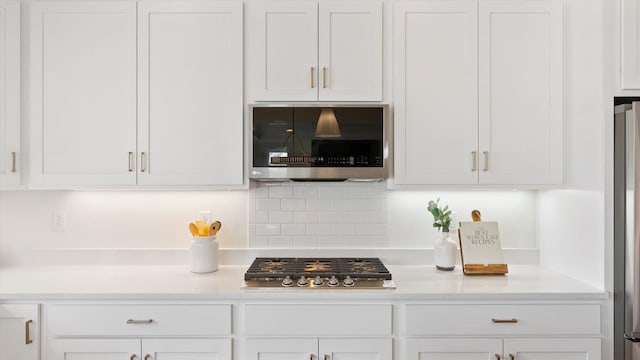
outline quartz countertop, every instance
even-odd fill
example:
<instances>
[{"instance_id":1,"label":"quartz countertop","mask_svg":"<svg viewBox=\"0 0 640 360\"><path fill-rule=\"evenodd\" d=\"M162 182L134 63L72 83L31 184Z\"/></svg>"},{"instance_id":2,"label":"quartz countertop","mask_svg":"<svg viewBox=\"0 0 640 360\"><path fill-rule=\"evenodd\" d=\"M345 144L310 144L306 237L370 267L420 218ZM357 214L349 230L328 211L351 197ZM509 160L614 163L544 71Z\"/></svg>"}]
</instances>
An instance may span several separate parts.
<instances>
[{"instance_id":1,"label":"quartz countertop","mask_svg":"<svg viewBox=\"0 0 640 360\"><path fill-rule=\"evenodd\" d=\"M0 301L23 300L53 300L72 299L95 300L197 300L270 299L347 299L463 300L472 299L502 300L600 300L609 298L607 292L553 271L532 265L509 265L509 275L479 276L464 276L459 265L451 272L438 271L432 266L407 266L403 265L387 266L393 277L396 289L364 290L333 290L272 288L268 289L248 289L243 287L243 275L248 266L223 266L216 272L204 274L192 274L187 266L10 266L0 267Z\"/></svg>"}]
</instances>

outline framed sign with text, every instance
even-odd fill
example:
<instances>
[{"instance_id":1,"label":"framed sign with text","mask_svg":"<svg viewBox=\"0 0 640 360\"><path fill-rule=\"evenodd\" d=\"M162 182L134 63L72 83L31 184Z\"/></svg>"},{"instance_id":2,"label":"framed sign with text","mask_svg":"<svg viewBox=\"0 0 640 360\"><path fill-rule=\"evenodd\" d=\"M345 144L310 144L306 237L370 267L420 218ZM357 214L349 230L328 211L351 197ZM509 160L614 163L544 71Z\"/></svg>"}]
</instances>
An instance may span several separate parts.
<instances>
[{"instance_id":1,"label":"framed sign with text","mask_svg":"<svg viewBox=\"0 0 640 360\"><path fill-rule=\"evenodd\" d=\"M493 222L474 221L472 222L460 222L459 235L462 264L464 274L504 274L508 273L508 266L504 262L503 254L497 222Z\"/></svg>"}]
</instances>

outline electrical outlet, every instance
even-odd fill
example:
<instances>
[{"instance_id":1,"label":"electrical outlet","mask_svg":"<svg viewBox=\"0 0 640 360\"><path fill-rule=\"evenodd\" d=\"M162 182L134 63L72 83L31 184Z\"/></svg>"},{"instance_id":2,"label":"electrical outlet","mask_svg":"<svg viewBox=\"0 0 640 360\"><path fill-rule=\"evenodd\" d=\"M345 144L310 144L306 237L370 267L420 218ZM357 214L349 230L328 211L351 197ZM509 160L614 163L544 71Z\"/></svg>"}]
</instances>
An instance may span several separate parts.
<instances>
[{"instance_id":1,"label":"electrical outlet","mask_svg":"<svg viewBox=\"0 0 640 360\"><path fill-rule=\"evenodd\" d=\"M52 230L56 232L62 232L65 230L66 226L66 213L63 211L54 211L52 215Z\"/></svg>"}]
</instances>

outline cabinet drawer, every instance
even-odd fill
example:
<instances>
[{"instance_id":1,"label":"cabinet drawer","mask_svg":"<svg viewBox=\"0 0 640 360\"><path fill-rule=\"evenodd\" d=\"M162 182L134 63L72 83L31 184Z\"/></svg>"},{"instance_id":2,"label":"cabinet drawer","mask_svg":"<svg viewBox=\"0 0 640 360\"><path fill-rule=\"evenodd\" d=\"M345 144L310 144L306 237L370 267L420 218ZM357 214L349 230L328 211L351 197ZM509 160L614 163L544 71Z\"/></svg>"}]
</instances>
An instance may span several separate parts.
<instances>
[{"instance_id":1,"label":"cabinet drawer","mask_svg":"<svg viewBox=\"0 0 640 360\"><path fill-rule=\"evenodd\" d=\"M392 335L392 305L325 305L321 304L313 305L252 305L246 305L246 335L271 336L289 335L310 336L337 335L374 336Z\"/></svg>"},{"instance_id":2,"label":"cabinet drawer","mask_svg":"<svg viewBox=\"0 0 640 360\"><path fill-rule=\"evenodd\" d=\"M126 335L139 336L164 335L196 336L227 335L231 333L231 305L110 305L51 305L48 309L48 326L50 333L54 336L94 336Z\"/></svg>"},{"instance_id":3,"label":"cabinet drawer","mask_svg":"<svg viewBox=\"0 0 640 360\"><path fill-rule=\"evenodd\" d=\"M580 335L597 335L601 334L600 317L600 306L596 304L584 305L406 305L406 332L408 336L421 335L525 335L559 335L563 334ZM508 322L499 322L506 319Z\"/></svg>"}]
</instances>

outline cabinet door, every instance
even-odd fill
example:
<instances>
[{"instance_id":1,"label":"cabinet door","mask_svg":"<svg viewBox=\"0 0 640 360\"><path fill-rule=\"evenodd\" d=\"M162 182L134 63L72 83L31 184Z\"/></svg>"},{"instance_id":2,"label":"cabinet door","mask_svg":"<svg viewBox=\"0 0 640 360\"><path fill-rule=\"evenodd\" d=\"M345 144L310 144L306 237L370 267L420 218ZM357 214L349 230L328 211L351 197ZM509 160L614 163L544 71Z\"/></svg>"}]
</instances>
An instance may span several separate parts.
<instances>
[{"instance_id":1,"label":"cabinet door","mask_svg":"<svg viewBox=\"0 0 640 360\"><path fill-rule=\"evenodd\" d=\"M396 3L394 11L394 118L395 182L399 184L476 184L478 180L477 166L474 161L477 155L477 5L472 2L419 2L407 1Z\"/></svg>"},{"instance_id":2,"label":"cabinet door","mask_svg":"<svg viewBox=\"0 0 640 360\"><path fill-rule=\"evenodd\" d=\"M313 1L270 1L255 1L250 4L251 22L251 36L252 58L248 59L252 73L252 81L253 99L257 101L282 100L287 101L317 101L318 75L317 63L318 59L318 34L317 3Z\"/></svg>"},{"instance_id":3,"label":"cabinet door","mask_svg":"<svg viewBox=\"0 0 640 360\"><path fill-rule=\"evenodd\" d=\"M502 359L502 340L498 339L448 338L429 339L419 338L406 339L406 359L429 360L489 360Z\"/></svg>"},{"instance_id":4,"label":"cabinet door","mask_svg":"<svg viewBox=\"0 0 640 360\"><path fill-rule=\"evenodd\" d=\"M389 338L380 338L376 339L370 338L321 338L319 341L319 350L318 354L320 359L342 360L385 360L392 359L392 340Z\"/></svg>"},{"instance_id":5,"label":"cabinet door","mask_svg":"<svg viewBox=\"0 0 640 360\"><path fill-rule=\"evenodd\" d=\"M480 184L560 184L563 179L563 54L563 26L562 3L558 1L537 1L526 0L517 2L503 1L479 2L479 120Z\"/></svg>"},{"instance_id":6,"label":"cabinet door","mask_svg":"<svg viewBox=\"0 0 640 360\"><path fill-rule=\"evenodd\" d=\"M250 338L246 340L245 356L247 360L309 360L316 356L318 352L318 341L314 338L304 338L300 339L288 338Z\"/></svg>"},{"instance_id":7,"label":"cabinet door","mask_svg":"<svg viewBox=\"0 0 640 360\"><path fill-rule=\"evenodd\" d=\"M48 353L48 359L54 360L140 360L140 348L141 344L140 339L54 339L50 341L50 350Z\"/></svg>"},{"instance_id":8,"label":"cabinet door","mask_svg":"<svg viewBox=\"0 0 640 360\"><path fill-rule=\"evenodd\" d=\"M231 360L231 339L142 339L142 359L169 360Z\"/></svg>"},{"instance_id":9,"label":"cabinet door","mask_svg":"<svg viewBox=\"0 0 640 360\"><path fill-rule=\"evenodd\" d=\"M4 54L0 58L0 187L20 185L19 165L20 147L20 2L15 0L0 0L0 54Z\"/></svg>"},{"instance_id":10,"label":"cabinet door","mask_svg":"<svg viewBox=\"0 0 640 360\"><path fill-rule=\"evenodd\" d=\"M139 1L138 32L139 56L139 125L138 154L139 166L138 183L146 185L241 185L243 181L243 39L242 2L161 2Z\"/></svg>"},{"instance_id":11,"label":"cabinet door","mask_svg":"<svg viewBox=\"0 0 640 360\"><path fill-rule=\"evenodd\" d=\"M601 341L599 338L593 339L576 339L567 338L563 339L504 339L504 354L506 359L529 360L601 360Z\"/></svg>"},{"instance_id":12,"label":"cabinet door","mask_svg":"<svg viewBox=\"0 0 640 360\"><path fill-rule=\"evenodd\" d=\"M378 1L320 1L319 6L318 19L319 33L319 60L318 64L319 76L319 91L318 100L323 101L382 101L382 3Z\"/></svg>"},{"instance_id":13,"label":"cabinet door","mask_svg":"<svg viewBox=\"0 0 640 360\"><path fill-rule=\"evenodd\" d=\"M640 89L640 26L640 0L622 0L622 10L621 14L622 18L621 61L621 85L622 89Z\"/></svg>"},{"instance_id":14,"label":"cabinet door","mask_svg":"<svg viewBox=\"0 0 640 360\"><path fill-rule=\"evenodd\" d=\"M29 2L29 58L30 88L29 93L30 155L30 179L34 185L122 185L135 184L136 176L133 155L136 151L136 2L114 1L97 1L87 2L75 1Z\"/></svg>"},{"instance_id":15,"label":"cabinet door","mask_svg":"<svg viewBox=\"0 0 640 360\"><path fill-rule=\"evenodd\" d=\"M0 304L0 359L38 360L38 355L39 341L39 309L38 305L32 304L27 305L21 304Z\"/></svg>"}]
</instances>

